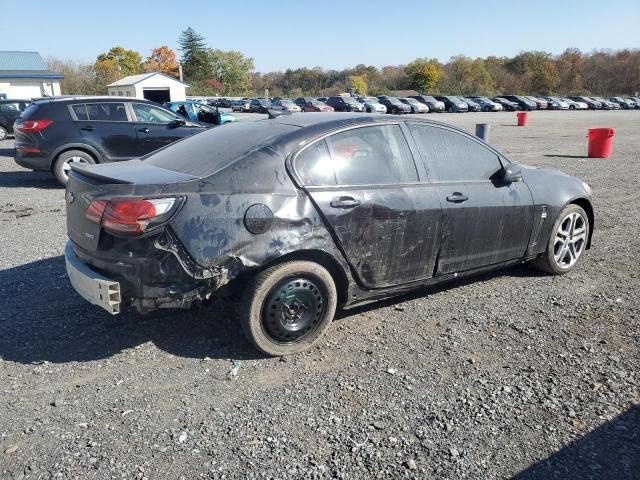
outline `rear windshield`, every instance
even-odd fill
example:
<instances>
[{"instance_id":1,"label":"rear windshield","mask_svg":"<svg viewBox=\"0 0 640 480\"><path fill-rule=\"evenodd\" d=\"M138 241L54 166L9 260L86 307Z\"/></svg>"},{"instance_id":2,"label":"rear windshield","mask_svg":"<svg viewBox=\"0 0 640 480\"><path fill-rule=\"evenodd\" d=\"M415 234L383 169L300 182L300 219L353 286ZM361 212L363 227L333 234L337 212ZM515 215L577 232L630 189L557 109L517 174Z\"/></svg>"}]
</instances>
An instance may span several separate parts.
<instances>
[{"instance_id":1,"label":"rear windshield","mask_svg":"<svg viewBox=\"0 0 640 480\"><path fill-rule=\"evenodd\" d=\"M36 114L40 109L41 108L39 104L33 103L32 103L20 114L19 118L24 119L37 118Z\"/></svg>"},{"instance_id":2,"label":"rear windshield","mask_svg":"<svg viewBox=\"0 0 640 480\"><path fill-rule=\"evenodd\" d=\"M206 177L229 166L259 145L267 143L269 140L297 129L298 127L276 123L269 120L252 122L239 122L213 128L162 149L143 158L146 163L177 172L202 177Z\"/></svg>"}]
</instances>

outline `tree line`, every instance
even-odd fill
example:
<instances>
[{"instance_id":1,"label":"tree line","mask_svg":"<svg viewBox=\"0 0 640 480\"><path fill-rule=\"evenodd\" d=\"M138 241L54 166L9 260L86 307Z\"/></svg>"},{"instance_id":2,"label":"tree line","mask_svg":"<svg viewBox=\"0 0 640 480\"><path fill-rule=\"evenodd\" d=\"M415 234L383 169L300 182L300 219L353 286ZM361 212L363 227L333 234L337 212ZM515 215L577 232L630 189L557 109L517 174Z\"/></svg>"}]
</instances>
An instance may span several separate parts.
<instances>
[{"instance_id":1,"label":"tree line","mask_svg":"<svg viewBox=\"0 0 640 480\"><path fill-rule=\"evenodd\" d=\"M461 55L452 57L446 64L434 58L419 58L406 65L389 65L381 67L361 64L340 70L326 69L321 67L292 69L263 73L255 71L253 59L235 50L228 51L209 48L205 38L189 27L181 33L178 42L184 81L191 84L187 94L197 96L261 96L268 90L270 96L328 96L350 91L360 94L379 95L409 90L432 94L469 95L527 94L536 95L636 95L640 90L640 49L582 51L570 47L558 56L542 51L524 51L512 57L471 58ZM147 72L159 71L178 78L178 56L168 46L159 46L144 59L139 52L118 47L98 55L93 65L49 58L49 69L64 73L61 87L64 94L104 94L108 84L122 77Z\"/></svg>"}]
</instances>

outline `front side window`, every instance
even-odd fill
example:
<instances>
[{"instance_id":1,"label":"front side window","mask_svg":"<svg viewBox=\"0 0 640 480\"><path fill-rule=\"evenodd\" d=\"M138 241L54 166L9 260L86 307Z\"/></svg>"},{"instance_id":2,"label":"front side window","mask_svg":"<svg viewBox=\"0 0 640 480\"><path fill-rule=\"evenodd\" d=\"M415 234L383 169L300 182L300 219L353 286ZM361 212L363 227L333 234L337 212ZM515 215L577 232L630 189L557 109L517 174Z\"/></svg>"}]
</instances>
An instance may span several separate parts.
<instances>
[{"instance_id":1,"label":"front side window","mask_svg":"<svg viewBox=\"0 0 640 480\"><path fill-rule=\"evenodd\" d=\"M497 154L478 142L463 134L444 128L418 124L411 124L410 128L418 146L425 160L427 169L434 180L447 181L474 181L490 179L501 167Z\"/></svg>"},{"instance_id":2,"label":"front side window","mask_svg":"<svg viewBox=\"0 0 640 480\"><path fill-rule=\"evenodd\" d=\"M357 128L334 134L326 138L326 146L313 146L308 148L309 152L307 156L300 155L296 164L298 172L307 185L351 185L392 184L412 182L419 180L409 147L400 127L396 125L383 125Z\"/></svg>"},{"instance_id":3,"label":"front side window","mask_svg":"<svg viewBox=\"0 0 640 480\"><path fill-rule=\"evenodd\" d=\"M177 119L176 117L163 109L148 104L134 103L133 105L133 109L138 122L145 123L167 124ZM185 107L181 105L183 109ZM178 109L180 109L179 105Z\"/></svg>"}]
</instances>

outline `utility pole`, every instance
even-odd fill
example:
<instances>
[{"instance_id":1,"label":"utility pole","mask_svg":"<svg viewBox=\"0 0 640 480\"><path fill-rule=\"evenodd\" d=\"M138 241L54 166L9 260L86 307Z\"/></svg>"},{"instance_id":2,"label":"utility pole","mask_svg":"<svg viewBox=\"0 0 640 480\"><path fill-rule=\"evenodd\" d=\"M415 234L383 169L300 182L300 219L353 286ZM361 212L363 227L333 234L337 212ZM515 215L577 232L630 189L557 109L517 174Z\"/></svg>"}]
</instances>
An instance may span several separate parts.
<instances>
[{"instance_id":1,"label":"utility pole","mask_svg":"<svg viewBox=\"0 0 640 480\"><path fill-rule=\"evenodd\" d=\"M183 72L182 65L180 62L178 65L179 74L179 78L182 83L183 81Z\"/></svg>"}]
</instances>

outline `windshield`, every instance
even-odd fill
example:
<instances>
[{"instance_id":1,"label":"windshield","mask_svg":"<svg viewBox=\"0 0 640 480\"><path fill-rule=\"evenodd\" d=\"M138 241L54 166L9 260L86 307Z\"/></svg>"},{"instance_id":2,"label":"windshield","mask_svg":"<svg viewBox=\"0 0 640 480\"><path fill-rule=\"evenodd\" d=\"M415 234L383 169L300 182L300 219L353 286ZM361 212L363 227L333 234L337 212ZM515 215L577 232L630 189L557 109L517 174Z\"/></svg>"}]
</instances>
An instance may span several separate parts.
<instances>
[{"instance_id":1,"label":"windshield","mask_svg":"<svg viewBox=\"0 0 640 480\"><path fill-rule=\"evenodd\" d=\"M377 98L369 97L367 97L363 99L366 103L373 104L378 104L379 102Z\"/></svg>"},{"instance_id":2,"label":"windshield","mask_svg":"<svg viewBox=\"0 0 640 480\"><path fill-rule=\"evenodd\" d=\"M351 103L353 104L357 102L351 97L342 97L345 103Z\"/></svg>"},{"instance_id":3,"label":"windshield","mask_svg":"<svg viewBox=\"0 0 640 480\"><path fill-rule=\"evenodd\" d=\"M245 155L254 151L257 146L265 143L279 136L297 129L297 127L273 122L267 120L252 122L239 122L226 125L222 128L214 128L172 144L155 152L146 157L142 157L143 162L162 168L199 177L206 177L230 165Z\"/></svg>"},{"instance_id":4,"label":"windshield","mask_svg":"<svg viewBox=\"0 0 640 480\"><path fill-rule=\"evenodd\" d=\"M411 98L405 98L406 101L411 104L415 104L420 105L420 102L415 99Z\"/></svg>"}]
</instances>

